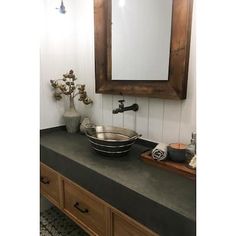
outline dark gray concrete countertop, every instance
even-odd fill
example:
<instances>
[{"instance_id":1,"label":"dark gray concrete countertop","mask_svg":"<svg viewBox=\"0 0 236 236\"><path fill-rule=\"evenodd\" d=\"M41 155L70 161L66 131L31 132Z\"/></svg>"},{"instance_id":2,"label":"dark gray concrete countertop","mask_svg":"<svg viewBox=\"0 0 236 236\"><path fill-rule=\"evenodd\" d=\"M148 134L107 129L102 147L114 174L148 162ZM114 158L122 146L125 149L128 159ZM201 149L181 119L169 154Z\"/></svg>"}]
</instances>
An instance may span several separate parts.
<instances>
[{"instance_id":1,"label":"dark gray concrete countertop","mask_svg":"<svg viewBox=\"0 0 236 236\"><path fill-rule=\"evenodd\" d=\"M148 148L138 144L134 145L128 156L114 159L102 156L93 151L86 136L79 134L70 134L63 130L58 130L48 133L42 134L40 139L41 149L41 153L40 158L43 163L47 164L58 171L100 197L118 209L123 211L140 222L163 235L187 235L185 236L195 235L195 182L177 174L151 166L145 163L139 158L140 154ZM161 223L155 223L155 219L163 222ZM145 208L149 207L150 208L146 213ZM149 213L153 210L158 210L156 212ZM140 205L140 211L137 209L139 206L134 204ZM136 200L132 199L137 196Z\"/></svg>"}]
</instances>

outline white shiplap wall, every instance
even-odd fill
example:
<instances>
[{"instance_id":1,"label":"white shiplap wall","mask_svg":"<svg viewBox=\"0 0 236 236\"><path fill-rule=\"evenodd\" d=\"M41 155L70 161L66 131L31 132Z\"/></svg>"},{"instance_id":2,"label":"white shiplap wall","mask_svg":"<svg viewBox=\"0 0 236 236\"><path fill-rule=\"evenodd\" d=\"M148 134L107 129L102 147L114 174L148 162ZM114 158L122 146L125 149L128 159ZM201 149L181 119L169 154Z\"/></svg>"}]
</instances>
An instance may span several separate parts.
<instances>
[{"instance_id":1,"label":"white shiplap wall","mask_svg":"<svg viewBox=\"0 0 236 236\"><path fill-rule=\"evenodd\" d=\"M94 53L94 33L93 10L93 0L77 0L75 1L68 1L66 5L68 12L66 13L71 20L70 25L70 36L64 39L64 45L57 42L59 39L50 34L51 38L48 37L48 31L43 32L41 55L41 128L46 128L56 126L63 124L61 117L63 110L63 106L62 102L55 102L51 96L52 92L49 85L49 80L56 76L60 76L72 67L78 75L79 82L86 84L88 93L94 101L93 105L86 106L80 103L76 104L77 110L84 116L89 116L92 120L98 124L102 124L119 126L134 129L146 139L168 143L173 142L181 142L188 143L191 136L191 132L196 130L196 94L195 89L196 85L195 80L195 26L194 21L195 17L193 17L193 24L191 45L187 100L181 101L176 101L153 98L149 98L125 96L126 105L130 105L136 102L139 106L139 112L135 112L129 111L122 114L112 115L112 109L118 107L118 101L122 96L103 95L95 93L95 76ZM51 45L57 45L52 50ZM49 1L45 0L45 7Z\"/></svg>"}]
</instances>

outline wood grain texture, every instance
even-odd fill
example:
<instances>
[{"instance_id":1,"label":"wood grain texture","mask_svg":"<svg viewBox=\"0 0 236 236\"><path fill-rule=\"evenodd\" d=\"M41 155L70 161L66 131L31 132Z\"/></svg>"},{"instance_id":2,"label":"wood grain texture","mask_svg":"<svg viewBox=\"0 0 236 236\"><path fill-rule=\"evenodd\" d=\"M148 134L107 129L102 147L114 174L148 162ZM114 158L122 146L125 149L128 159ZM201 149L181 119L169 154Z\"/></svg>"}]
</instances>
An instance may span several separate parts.
<instances>
[{"instance_id":1,"label":"wood grain texture","mask_svg":"<svg viewBox=\"0 0 236 236\"><path fill-rule=\"evenodd\" d=\"M74 216L76 218L82 222L88 227L93 230L96 234L101 235L101 236L106 235L106 209L105 205L93 198L91 194L88 194L80 188L72 183L68 181L64 180L63 182L64 186L64 210L68 212ZM75 207L76 202L78 204L78 208ZM82 212L86 210L89 212Z\"/></svg>"},{"instance_id":2,"label":"wood grain texture","mask_svg":"<svg viewBox=\"0 0 236 236\"><path fill-rule=\"evenodd\" d=\"M59 174L58 173L59 188L59 206L62 210L64 206L64 185L62 183L63 179L61 175Z\"/></svg>"},{"instance_id":3,"label":"wood grain texture","mask_svg":"<svg viewBox=\"0 0 236 236\"><path fill-rule=\"evenodd\" d=\"M159 161L155 160L151 157L151 151L149 151L142 153L141 156L140 156L143 161L158 168L162 168L179 174L184 176L190 179L195 180L196 178L196 170L191 169L187 167L185 163L179 163L167 160L163 161Z\"/></svg>"},{"instance_id":4,"label":"wood grain texture","mask_svg":"<svg viewBox=\"0 0 236 236\"><path fill-rule=\"evenodd\" d=\"M41 163L40 166L40 180L42 177L42 181L40 181L40 189L41 193L55 205L59 207L60 205L59 183L59 177L56 171Z\"/></svg>"},{"instance_id":5,"label":"wood grain texture","mask_svg":"<svg viewBox=\"0 0 236 236\"><path fill-rule=\"evenodd\" d=\"M42 163L41 164L42 168L46 169L45 168L54 174L56 174L58 178L58 184L57 189L60 194L60 204L53 200L48 194L44 194L41 188L41 193L71 219L92 236L140 236L159 236L159 235L118 210L88 191L72 181L65 177L60 174L49 167ZM80 207L83 209L88 209L87 213L80 212L74 207L74 203L79 201L81 203Z\"/></svg>"},{"instance_id":6,"label":"wood grain texture","mask_svg":"<svg viewBox=\"0 0 236 236\"><path fill-rule=\"evenodd\" d=\"M142 225L132 219L126 215L119 212L113 211L112 214L112 223L113 227L112 228L112 232L111 236L160 236Z\"/></svg>"},{"instance_id":7,"label":"wood grain texture","mask_svg":"<svg viewBox=\"0 0 236 236\"><path fill-rule=\"evenodd\" d=\"M111 0L94 0L94 11L95 33L95 58L96 90L97 93L110 94L119 94L128 95L156 97L168 99L185 99L186 97L188 72L189 54L191 29L192 7L192 0L173 0L172 23L170 52L169 75L168 81L116 81L111 79L111 46Z\"/></svg>"}]
</instances>

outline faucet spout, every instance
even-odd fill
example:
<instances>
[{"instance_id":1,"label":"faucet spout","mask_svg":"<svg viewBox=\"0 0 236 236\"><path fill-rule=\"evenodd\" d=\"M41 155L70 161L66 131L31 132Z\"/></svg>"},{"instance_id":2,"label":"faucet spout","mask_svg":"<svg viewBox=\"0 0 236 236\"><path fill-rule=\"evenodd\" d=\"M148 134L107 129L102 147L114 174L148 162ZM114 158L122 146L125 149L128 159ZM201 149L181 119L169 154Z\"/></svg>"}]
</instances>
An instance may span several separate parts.
<instances>
[{"instance_id":1,"label":"faucet spout","mask_svg":"<svg viewBox=\"0 0 236 236\"><path fill-rule=\"evenodd\" d=\"M118 114L120 111L121 113L120 108L116 108L118 109L113 109L112 112L114 114Z\"/></svg>"},{"instance_id":2,"label":"faucet spout","mask_svg":"<svg viewBox=\"0 0 236 236\"><path fill-rule=\"evenodd\" d=\"M137 112L139 108L138 104L134 103L133 105L125 107L123 103L124 101L123 99L122 101L118 101L121 103L117 109L113 109L112 112L114 114L122 113L126 111L132 110L136 112L136 110Z\"/></svg>"},{"instance_id":3,"label":"faucet spout","mask_svg":"<svg viewBox=\"0 0 236 236\"><path fill-rule=\"evenodd\" d=\"M137 112L139 108L138 104L134 103L133 105L129 106L123 108L123 111L127 111L132 110L136 112L136 110Z\"/></svg>"}]
</instances>

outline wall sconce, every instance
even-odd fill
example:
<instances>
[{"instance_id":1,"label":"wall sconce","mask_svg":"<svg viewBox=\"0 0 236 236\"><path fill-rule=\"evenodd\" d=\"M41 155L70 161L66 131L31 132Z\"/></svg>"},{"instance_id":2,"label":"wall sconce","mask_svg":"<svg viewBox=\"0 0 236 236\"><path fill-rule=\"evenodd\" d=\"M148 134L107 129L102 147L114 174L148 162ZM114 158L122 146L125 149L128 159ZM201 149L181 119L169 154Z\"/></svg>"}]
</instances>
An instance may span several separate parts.
<instances>
[{"instance_id":1,"label":"wall sconce","mask_svg":"<svg viewBox=\"0 0 236 236\"><path fill-rule=\"evenodd\" d=\"M58 9L60 10L58 11L62 14L65 14L66 12L65 7L63 1L64 0L61 0L61 4L59 8L55 8Z\"/></svg>"}]
</instances>

